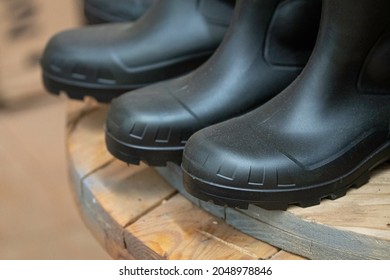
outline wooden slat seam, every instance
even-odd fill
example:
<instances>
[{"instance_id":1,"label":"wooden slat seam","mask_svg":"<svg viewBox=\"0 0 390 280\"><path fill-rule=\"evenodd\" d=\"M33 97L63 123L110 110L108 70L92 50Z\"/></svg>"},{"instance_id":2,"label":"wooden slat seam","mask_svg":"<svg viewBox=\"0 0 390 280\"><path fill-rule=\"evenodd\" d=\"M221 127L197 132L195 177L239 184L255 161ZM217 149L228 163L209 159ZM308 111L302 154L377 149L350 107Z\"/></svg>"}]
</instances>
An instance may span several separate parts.
<instances>
[{"instance_id":1,"label":"wooden slat seam","mask_svg":"<svg viewBox=\"0 0 390 280\"><path fill-rule=\"evenodd\" d=\"M279 231L284 232L288 235L292 236L296 236L297 239L304 239L308 241L310 241L310 248L314 247L313 246L313 244L316 244L320 246L318 247L322 247L319 245L324 245L324 244L319 242L315 242L312 240L305 239L305 237L294 233L290 232L271 224L266 222L267 221L260 221L261 223L265 223L264 224L274 228ZM343 252L344 251L337 248L329 245L331 244L327 243L325 244L330 248L335 251ZM255 218L245 213L246 212L236 211L239 212L241 214L246 216L251 219L256 220ZM349 252L350 254L355 256L359 258L362 256L358 255L357 255L352 252ZM367 238L367 236L362 236L365 238ZM322 226L326 227L325 225ZM374 258L369 258L372 259Z\"/></svg>"},{"instance_id":2,"label":"wooden slat seam","mask_svg":"<svg viewBox=\"0 0 390 280\"><path fill-rule=\"evenodd\" d=\"M197 232L209 238L218 242L219 243L221 243L226 246L241 253L249 256L255 259L257 259L258 258L256 254L244 249L241 247L234 244L230 242L228 242L216 236L202 230L196 229Z\"/></svg>"},{"instance_id":3,"label":"wooden slat seam","mask_svg":"<svg viewBox=\"0 0 390 280\"><path fill-rule=\"evenodd\" d=\"M83 193L84 187L84 181L97 172L102 170L106 168L112 164L115 160L114 158L113 158L108 161L95 168L80 178L80 186L81 186L80 190L80 194L81 198L84 198L84 191Z\"/></svg>"},{"instance_id":4,"label":"wooden slat seam","mask_svg":"<svg viewBox=\"0 0 390 280\"><path fill-rule=\"evenodd\" d=\"M167 201L178 194L178 193L179 192L175 191L174 192L168 195L160 200L144 211L135 217L134 217L123 226L124 231L125 230L140 219L141 217L145 216L156 209L163 205L163 201Z\"/></svg>"}]
</instances>

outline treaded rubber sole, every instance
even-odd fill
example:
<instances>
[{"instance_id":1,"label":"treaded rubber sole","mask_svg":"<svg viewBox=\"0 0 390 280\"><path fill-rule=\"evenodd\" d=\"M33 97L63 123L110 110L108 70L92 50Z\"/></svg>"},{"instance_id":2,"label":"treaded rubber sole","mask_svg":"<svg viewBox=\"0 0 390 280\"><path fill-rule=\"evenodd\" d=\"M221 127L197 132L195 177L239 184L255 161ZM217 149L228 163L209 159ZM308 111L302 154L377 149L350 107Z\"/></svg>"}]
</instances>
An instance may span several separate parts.
<instances>
[{"instance_id":1,"label":"treaded rubber sole","mask_svg":"<svg viewBox=\"0 0 390 280\"><path fill-rule=\"evenodd\" d=\"M213 185L209 182L203 181L191 175L184 171L183 174L183 180L187 191L193 196L202 200L214 203L216 205L242 209L248 209L249 205L254 205L269 210L286 210L291 205L295 205L304 208L319 205L323 199L329 199L334 200L344 196L345 196L349 188L358 188L365 184L369 181L369 173L365 174L354 183L328 194L320 196L307 197L306 195L302 195L302 200L293 201L285 200L279 200L261 201L261 194L256 192L257 199L253 198L253 193L247 193L248 199L233 199L231 190L225 189L224 192L230 195L223 196L223 194L217 194L222 190L221 186ZM247 190L239 190L239 192L245 193ZM278 196L275 192L275 200ZM218 187L219 191L215 191Z\"/></svg>"},{"instance_id":2,"label":"treaded rubber sole","mask_svg":"<svg viewBox=\"0 0 390 280\"><path fill-rule=\"evenodd\" d=\"M145 163L150 166L162 167L167 165L167 162L172 162L180 165L182 158L182 154L184 147L159 148L157 147L146 147L136 146L121 142L111 135L110 133L106 132L105 135L106 145L109 152L116 158L129 164L133 164L138 165L141 161Z\"/></svg>"},{"instance_id":3,"label":"treaded rubber sole","mask_svg":"<svg viewBox=\"0 0 390 280\"><path fill-rule=\"evenodd\" d=\"M141 87L145 85L133 85L125 86L118 88L112 87L105 87L100 85L88 84L79 82L79 83L65 79L59 78L55 78L49 74L43 73L43 83L47 91L55 95L59 95L61 92L65 92L69 98L78 100L82 100L86 97L91 97L102 103L109 103L112 99L117 97L126 92L127 92Z\"/></svg>"},{"instance_id":4,"label":"treaded rubber sole","mask_svg":"<svg viewBox=\"0 0 390 280\"><path fill-rule=\"evenodd\" d=\"M248 209L250 204L255 205L268 210L285 210L291 205L296 205L304 208L319 205L323 199L335 200L346 195L347 191L351 188L358 188L367 183L370 178L370 171L382 163L390 159L390 144L386 144L377 152L373 154L351 172L334 180L318 185L313 186L297 187L289 189L246 189L220 185L196 177L189 173L182 166L184 186L188 193L201 200L211 202L217 205L226 206L233 208Z\"/></svg>"}]
</instances>

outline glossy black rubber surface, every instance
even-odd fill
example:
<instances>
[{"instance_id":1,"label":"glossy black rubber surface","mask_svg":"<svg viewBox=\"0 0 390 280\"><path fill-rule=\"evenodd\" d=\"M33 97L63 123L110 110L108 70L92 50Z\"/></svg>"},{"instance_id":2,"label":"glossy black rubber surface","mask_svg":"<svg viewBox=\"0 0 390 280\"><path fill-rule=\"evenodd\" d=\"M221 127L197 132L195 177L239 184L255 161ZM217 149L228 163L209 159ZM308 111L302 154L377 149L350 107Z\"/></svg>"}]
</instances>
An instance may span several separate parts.
<instances>
[{"instance_id":1,"label":"glossy black rubber surface","mask_svg":"<svg viewBox=\"0 0 390 280\"><path fill-rule=\"evenodd\" d=\"M231 18L233 8L230 3L220 0L163 0L155 2L141 18L133 23L111 23L79 28L62 32L54 36L46 46L41 62L43 73L43 80L47 90L55 94L64 90L71 98L81 99L85 96L91 96L99 101L107 102L123 93L145 85L180 76L196 68L209 58L221 42Z\"/></svg>"},{"instance_id":2,"label":"glossy black rubber surface","mask_svg":"<svg viewBox=\"0 0 390 280\"><path fill-rule=\"evenodd\" d=\"M222 43L213 56L204 64L194 71L182 77L148 86L123 95L113 101L109 110L106 124L107 148L116 157L128 163L143 161L151 165L165 165L167 161L181 162L182 151L189 137L195 132L205 127L245 113L269 100L293 81L301 71L311 53L317 34L321 8L321 1L304 0L282 1L273 0L253 1L242 0L237 2L232 23Z\"/></svg>"},{"instance_id":3,"label":"glossy black rubber surface","mask_svg":"<svg viewBox=\"0 0 390 280\"><path fill-rule=\"evenodd\" d=\"M84 7L84 11L85 17L89 24L96 24L114 22L123 22L134 21L141 17L153 3L156 0L113 0L83 0Z\"/></svg>"},{"instance_id":4,"label":"glossy black rubber surface","mask_svg":"<svg viewBox=\"0 0 390 280\"><path fill-rule=\"evenodd\" d=\"M319 204L322 198L335 199L345 195L349 188L361 186L368 181L371 170L390 158L390 67L390 18L388 14L390 2L386 0L324 0L322 20L317 44L307 65L300 76L285 90L263 106L243 116L204 129L194 134L188 141L184 151L182 166L185 186L189 193L203 200L211 200L218 204L244 208L253 204L269 209L286 209L291 203L304 207Z\"/></svg>"}]
</instances>

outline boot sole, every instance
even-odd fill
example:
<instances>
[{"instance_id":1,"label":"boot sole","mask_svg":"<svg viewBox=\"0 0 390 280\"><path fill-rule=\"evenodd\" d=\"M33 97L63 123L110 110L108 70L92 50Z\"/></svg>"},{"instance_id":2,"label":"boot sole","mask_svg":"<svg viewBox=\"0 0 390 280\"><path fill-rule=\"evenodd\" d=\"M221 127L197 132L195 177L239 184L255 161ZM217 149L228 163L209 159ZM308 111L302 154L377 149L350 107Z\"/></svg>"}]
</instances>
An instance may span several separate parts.
<instances>
[{"instance_id":1,"label":"boot sole","mask_svg":"<svg viewBox=\"0 0 390 280\"><path fill-rule=\"evenodd\" d=\"M141 161L145 163L150 166L162 167L167 165L167 162L171 162L181 165L182 155L184 147L171 147L167 148L155 147L147 147L132 145L118 140L109 133L107 131L105 135L106 146L109 152L116 158L129 164L133 164L138 165Z\"/></svg>"},{"instance_id":2,"label":"boot sole","mask_svg":"<svg viewBox=\"0 0 390 280\"><path fill-rule=\"evenodd\" d=\"M64 78L60 76L51 74L44 70L42 76L44 87L45 85L46 90L53 94L58 95L62 92L64 92L72 99L82 100L87 96L95 98L98 102L109 103L112 99L130 91L155 83L167 80L184 75L200 66L212 55L212 51L205 51L203 52L197 53L168 60L144 67L144 71L149 70L157 70L155 67L159 65L168 65L170 69L175 68L176 70L181 69L180 71L171 77L167 77L158 81L152 81L148 83L140 84L117 85L113 84L106 84L90 83ZM145 73L145 77L152 74L149 74ZM164 68L159 70L160 71L164 72Z\"/></svg>"},{"instance_id":3,"label":"boot sole","mask_svg":"<svg viewBox=\"0 0 390 280\"><path fill-rule=\"evenodd\" d=\"M109 103L113 99L128 91L134 90L141 87L146 85L133 85L117 87L86 83L68 80L63 78L55 77L51 75L44 72L43 75L43 83L47 91L55 95L59 95L61 92L65 92L69 98L79 100L83 100L86 96L91 97L95 99L99 102L105 103Z\"/></svg>"},{"instance_id":4,"label":"boot sole","mask_svg":"<svg viewBox=\"0 0 390 280\"><path fill-rule=\"evenodd\" d=\"M296 205L304 208L319 205L323 199L335 200L346 195L347 191L351 188L358 188L367 183L370 178L370 172L377 166L390 159L390 143L388 143L369 157L351 172L331 181L316 185L286 189L245 189L238 187L220 185L203 179L198 178L182 168L183 172L183 180L186 191L193 196L202 200L211 202L217 205L226 206L233 208L248 209L249 205L254 205L269 210L285 210L291 205Z\"/></svg>"}]
</instances>

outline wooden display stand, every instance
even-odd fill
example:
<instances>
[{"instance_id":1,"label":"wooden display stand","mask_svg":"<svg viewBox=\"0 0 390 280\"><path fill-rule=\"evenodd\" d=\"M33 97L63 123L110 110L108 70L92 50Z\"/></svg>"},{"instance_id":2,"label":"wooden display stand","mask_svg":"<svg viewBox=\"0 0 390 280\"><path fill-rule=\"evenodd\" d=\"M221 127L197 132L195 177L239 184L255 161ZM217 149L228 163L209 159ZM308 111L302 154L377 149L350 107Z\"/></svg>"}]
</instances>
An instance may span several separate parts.
<instances>
[{"instance_id":1,"label":"wooden display stand","mask_svg":"<svg viewBox=\"0 0 390 280\"><path fill-rule=\"evenodd\" d=\"M136 166L129 166L115 159L107 152L104 141L104 123L107 107L95 104L91 101L83 102L70 101L68 121L68 143L69 167L74 187L73 191L81 214L88 227L113 258L138 259L304 259L300 256L312 259L390 259L390 170L387 164L374 172L370 183L357 190L352 190L344 197L334 201L324 201L318 206L307 208L291 207L286 211L269 211L252 206L247 210L232 209L217 206L197 200L186 193L181 182L181 169L175 165L155 169L144 165Z\"/></svg>"}]
</instances>

